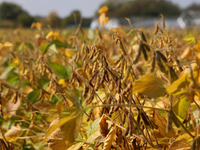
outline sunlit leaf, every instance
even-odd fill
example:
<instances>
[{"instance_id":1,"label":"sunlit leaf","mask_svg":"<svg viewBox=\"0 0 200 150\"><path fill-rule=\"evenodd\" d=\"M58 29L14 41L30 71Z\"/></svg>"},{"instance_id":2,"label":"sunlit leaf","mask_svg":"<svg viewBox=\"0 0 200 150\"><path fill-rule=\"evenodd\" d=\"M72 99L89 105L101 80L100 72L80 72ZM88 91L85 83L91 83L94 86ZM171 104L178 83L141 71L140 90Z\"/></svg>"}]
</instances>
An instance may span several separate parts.
<instances>
[{"instance_id":1,"label":"sunlit leaf","mask_svg":"<svg viewBox=\"0 0 200 150\"><path fill-rule=\"evenodd\" d=\"M187 95L186 94L182 96L177 100L175 102L173 107L173 111L182 119L183 122L185 120L187 116L187 112L190 104L190 101L187 101Z\"/></svg>"},{"instance_id":2,"label":"sunlit leaf","mask_svg":"<svg viewBox=\"0 0 200 150\"><path fill-rule=\"evenodd\" d=\"M49 64L51 68L52 70L53 68L53 70L59 78L61 78L66 79L68 75L67 70L68 69L64 66L60 64L52 62L49 63Z\"/></svg>"},{"instance_id":3,"label":"sunlit leaf","mask_svg":"<svg viewBox=\"0 0 200 150\"><path fill-rule=\"evenodd\" d=\"M99 129L99 124L100 118L99 118L95 120L91 125L87 133L87 141L88 143L92 142L98 137L101 135Z\"/></svg>"},{"instance_id":4,"label":"sunlit leaf","mask_svg":"<svg viewBox=\"0 0 200 150\"><path fill-rule=\"evenodd\" d=\"M73 144L78 133L80 128L80 125L82 121L82 111L79 109L75 107L71 107L66 109L61 113L60 118L58 123L49 127L45 135L45 137L43 141L43 143L45 142L52 132L53 132L58 128L60 127L63 135L66 146L68 148Z\"/></svg>"},{"instance_id":5,"label":"sunlit leaf","mask_svg":"<svg viewBox=\"0 0 200 150\"><path fill-rule=\"evenodd\" d=\"M169 149L170 150L176 150L180 149L189 150L191 149L191 145L189 143L188 144L186 140L180 140L173 142Z\"/></svg>"},{"instance_id":6,"label":"sunlit leaf","mask_svg":"<svg viewBox=\"0 0 200 150\"><path fill-rule=\"evenodd\" d=\"M42 26L43 25L39 22L34 22L31 24L31 28L37 27L36 28L40 30L41 30Z\"/></svg>"},{"instance_id":7,"label":"sunlit leaf","mask_svg":"<svg viewBox=\"0 0 200 150\"><path fill-rule=\"evenodd\" d=\"M188 90L187 89L189 85L190 81L189 76L188 78L188 73L183 74L178 80L177 80L173 82L170 86L166 87L166 90L168 94L178 95L180 94L187 93ZM196 70L194 73L193 71L193 75L195 79L197 75L197 74Z\"/></svg>"},{"instance_id":8,"label":"sunlit leaf","mask_svg":"<svg viewBox=\"0 0 200 150\"><path fill-rule=\"evenodd\" d=\"M6 132L4 136L5 136L7 141L12 142L16 141L19 136L21 132L21 128L15 127L17 126L12 126L11 129L10 129Z\"/></svg>"},{"instance_id":9,"label":"sunlit leaf","mask_svg":"<svg viewBox=\"0 0 200 150\"><path fill-rule=\"evenodd\" d=\"M43 55L47 52L49 45L48 43L44 43L41 47L41 51Z\"/></svg>"},{"instance_id":10,"label":"sunlit leaf","mask_svg":"<svg viewBox=\"0 0 200 150\"><path fill-rule=\"evenodd\" d=\"M167 127L167 121L156 109L154 112L153 120L154 122L158 127L159 132L163 135L161 136L172 138L170 137L175 137L175 132L173 128L170 128L172 129L168 132L166 131Z\"/></svg>"},{"instance_id":11,"label":"sunlit leaf","mask_svg":"<svg viewBox=\"0 0 200 150\"><path fill-rule=\"evenodd\" d=\"M66 49L65 51L65 55L69 58L73 57L72 56L72 53L70 49Z\"/></svg>"},{"instance_id":12,"label":"sunlit leaf","mask_svg":"<svg viewBox=\"0 0 200 150\"><path fill-rule=\"evenodd\" d=\"M183 38L183 40L188 42L186 43L189 44L195 42L195 38L193 34L191 33L187 35Z\"/></svg>"},{"instance_id":13,"label":"sunlit leaf","mask_svg":"<svg viewBox=\"0 0 200 150\"><path fill-rule=\"evenodd\" d=\"M190 58L188 57L192 56L192 52L191 47L188 46L184 51L181 56L181 59Z\"/></svg>"},{"instance_id":14,"label":"sunlit leaf","mask_svg":"<svg viewBox=\"0 0 200 150\"><path fill-rule=\"evenodd\" d=\"M29 48L29 49L34 50L34 48L32 44L32 43L26 41L25 43L24 41L24 45Z\"/></svg>"},{"instance_id":15,"label":"sunlit leaf","mask_svg":"<svg viewBox=\"0 0 200 150\"><path fill-rule=\"evenodd\" d=\"M149 97L157 97L164 96L166 93L165 83L159 78L151 75L147 75L140 78L140 79L135 82L135 84L133 84L133 89L132 87L133 93L140 93L145 95Z\"/></svg>"},{"instance_id":16,"label":"sunlit leaf","mask_svg":"<svg viewBox=\"0 0 200 150\"><path fill-rule=\"evenodd\" d=\"M30 94L29 92L28 99L32 104L33 104L39 100L40 92L40 90L36 90L32 91Z\"/></svg>"},{"instance_id":17,"label":"sunlit leaf","mask_svg":"<svg viewBox=\"0 0 200 150\"><path fill-rule=\"evenodd\" d=\"M98 10L99 15L100 14L104 13L108 11L108 7L107 6L103 6L100 10Z\"/></svg>"},{"instance_id":18,"label":"sunlit leaf","mask_svg":"<svg viewBox=\"0 0 200 150\"><path fill-rule=\"evenodd\" d=\"M50 45L55 44L57 48L58 47L66 47L66 44L63 42L59 40L55 40L51 41Z\"/></svg>"},{"instance_id":19,"label":"sunlit leaf","mask_svg":"<svg viewBox=\"0 0 200 150\"><path fill-rule=\"evenodd\" d=\"M20 103L20 99L19 98L15 104L10 100L6 103L6 108L8 116L10 117L16 114L17 111L19 107L21 102Z\"/></svg>"},{"instance_id":20,"label":"sunlit leaf","mask_svg":"<svg viewBox=\"0 0 200 150\"><path fill-rule=\"evenodd\" d=\"M109 132L104 140L104 143L103 150L110 150L111 148L112 143L114 139L114 137L116 133L116 126L114 125Z\"/></svg>"}]
</instances>

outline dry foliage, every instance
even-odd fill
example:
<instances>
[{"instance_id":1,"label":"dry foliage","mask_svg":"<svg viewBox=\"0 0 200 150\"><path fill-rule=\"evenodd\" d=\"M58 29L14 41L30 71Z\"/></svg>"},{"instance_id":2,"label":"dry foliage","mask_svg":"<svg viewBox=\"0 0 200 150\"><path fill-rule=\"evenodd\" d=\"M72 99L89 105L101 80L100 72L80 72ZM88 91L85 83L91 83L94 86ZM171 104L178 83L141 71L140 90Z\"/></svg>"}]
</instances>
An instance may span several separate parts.
<instances>
[{"instance_id":1,"label":"dry foliage","mask_svg":"<svg viewBox=\"0 0 200 150\"><path fill-rule=\"evenodd\" d=\"M188 30L182 31L165 28L164 16L162 14L163 27L156 25L156 31L147 28L135 29L131 24L131 29L117 28L110 30L103 29L89 30L81 30L81 22L75 31L71 30L56 31L49 29L44 29L40 23L33 23L31 27L35 29L0 30L0 73L0 115L0 150L20 149L24 150L31 149L81 149L101 149L105 150L114 149L167 149L171 150L180 149L199 149L200 134L199 121L200 95L199 91L200 85L200 47L199 38L197 34L199 30L195 28ZM103 7L100 11L99 23L103 26L108 20L107 7Z\"/></svg>"}]
</instances>

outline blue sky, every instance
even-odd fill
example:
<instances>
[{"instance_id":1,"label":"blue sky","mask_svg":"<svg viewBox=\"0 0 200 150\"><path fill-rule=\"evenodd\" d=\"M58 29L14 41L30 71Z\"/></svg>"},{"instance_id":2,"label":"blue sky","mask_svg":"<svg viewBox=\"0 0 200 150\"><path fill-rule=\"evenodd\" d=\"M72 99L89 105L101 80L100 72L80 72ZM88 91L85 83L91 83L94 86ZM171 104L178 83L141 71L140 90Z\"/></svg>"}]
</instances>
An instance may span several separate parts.
<instances>
[{"instance_id":1,"label":"blue sky","mask_svg":"<svg viewBox=\"0 0 200 150\"><path fill-rule=\"evenodd\" d=\"M72 11L77 9L81 11L82 15L85 17L91 17L93 16L95 11L98 9L100 4L107 0L0 0L0 2L6 1L7 2L12 2L20 5L32 15L38 15L45 16L49 14L49 12L54 11L56 11L60 17L64 17L69 15ZM177 4L182 8L184 8L191 4L191 3L195 2L199 4L200 4L200 0L168 0L171 1Z\"/></svg>"}]
</instances>

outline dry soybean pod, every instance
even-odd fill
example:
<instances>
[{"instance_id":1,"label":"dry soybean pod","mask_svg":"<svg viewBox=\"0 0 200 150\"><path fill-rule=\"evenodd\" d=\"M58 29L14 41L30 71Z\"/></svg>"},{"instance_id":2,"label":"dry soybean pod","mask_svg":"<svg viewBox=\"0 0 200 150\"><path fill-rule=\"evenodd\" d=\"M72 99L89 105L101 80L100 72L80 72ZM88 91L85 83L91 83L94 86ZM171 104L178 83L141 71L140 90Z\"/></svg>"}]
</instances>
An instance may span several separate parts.
<instances>
[{"instance_id":1,"label":"dry soybean pod","mask_svg":"<svg viewBox=\"0 0 200 150\"><path fill-rule=\"evenodd\" d=\"M126 72L126 73L122 81L122 85L123 84L127 81L130 71L130 66L128 66Z\"/></svg>"},{"instance_id":2,"label":"dry soybean pod","mask_svg":"<svg viewBox=\"0 0 200 150\"><path fill-rule=\"evenodd\" d=\"M139 45L139 49L133 61L134 65L135 64L137 63L139 58L141 54L142 48L142 43L140 41Z\"/></svg>"},{"instance_id":3,"label":"dry soybean pod","mask_svg":"<svg viewBox=\"0 0 200 150\"><path fill-rule=\"evenodd\" d=\"M151 70L151 74L155 69L155 65L156 59L155 55L156 55L154 51L153 54L153 58L152 56L153 61L152 59Z\"/></svg>"},{"instance_id":4,"label":"dry soybean pod","mask_svg":"<svg viewBox=\"0 0 200 150\"><path fill-rule=\"evenodd\" d=\"M120 41L119 42L119 46L120 50L124 56L125 54L126 56L126 53L124 49L124 47L121 41L122 40L118 38L116 42Z\"/></svg>"},{"instance_id":5,"label":"dry soybean pod","mask_svg":"<svg viewBox=\"0 0 200 150\"><path fill-rule=\"evenodd\" d=\"M141 45L142 49L142 52L144 57L146 61L148 60L148 56L145 49L143 44Z\"/></svg>"},{"instance_id":6,"label":"dry soybean pod","mask_svg":"<svg viewBox=\"0 0 200 150\"><path fill-rule=\"evenodd\" d=\"M161 72L166 73L166 69L159 56L160 56L158 53L158 51L156 51L156 58L157 64Z\"/></svg>"},{"instance_id":7,"label":"dry soybean pod","mask_svg":"<svg viewBox=\"0 0 200 150\"><path fill-rule=\"evenodd\" d=\"M141 32L141 36L143 41L147 42L146 38L143 32ZM147 51L151 51L150 50L149 46L145 44L144 46Z\"/></svg>"},{"instance_id":8,"label":"dry soybean pod","mask_svg":"<svg viewBox=\"0 0 200 150\"><path fill-rule=\"evenodd\" d=\"M173 68L173 67L170 66L169 68L170 74L172 81L174 81L178 79L178 77Z\"/></svg>"},{"instance_id":9,"label":"dry soybean pod","mask_svg":"<svg viewBox=\"0 0 200 150\"><path fill-rule=\"evenodd\" d=\"M168 62L166 57L159 51L157 51L158 54L162 60L166 63Z\"/></svg>"},{"instance_id":10,"label":"dry soybean pod","mask_svg":"<svg viewBox=\"0 0 200 150\"><path fill-rule=\"evenodd\" d=\"M98 51L94 54L95 56L93 58L93 62L94 62L99 58L100 52Z\"/></svg>"},{"instance_id":11,"label":"dry soybean pod","mask_svg":"<svg viewBox=\"0 0 200 150\"><path fill-rule=\"evenodd\" d=\"M116 61L114 61L114 63L115 65L119 63L123 56L122 53Z\"/></svg>"}]
</instances>

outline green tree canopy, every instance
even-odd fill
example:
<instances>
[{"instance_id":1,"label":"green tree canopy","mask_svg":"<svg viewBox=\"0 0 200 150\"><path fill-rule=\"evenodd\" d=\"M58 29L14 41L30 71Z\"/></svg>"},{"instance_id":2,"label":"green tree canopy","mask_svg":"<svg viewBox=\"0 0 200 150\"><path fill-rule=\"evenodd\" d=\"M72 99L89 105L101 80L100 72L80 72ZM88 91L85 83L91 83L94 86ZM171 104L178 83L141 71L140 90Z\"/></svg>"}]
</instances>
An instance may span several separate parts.
<instances>
[{"instance_id":1,"label":"green tree canopy","mask_svg":"<svg viewBox=\"0 0 200 150\"><path fill-rule=\"evenodd\" d=\"M2 4L1 2L0 9L0 18L3 20L17 20L18 16L24 14L29 14L19 6L13 3L7 2L3 2Z\"/></svg>"},{"instance_id":2,"label":"green tree canopy","mask_svg":"<svg viewBox=\"0 0 200 150\"><path fill-rule=\"evenodd\" d=\"M157 15L162 14L165 16L178 16L181 12L180 8L176 5L169 1L163 0L138 0L130 1L114 0L116 1L110 0L105 1L100 7L107 5L109 8L109 15L112 17L122 17L141 16L159 16Z\"/></svg>"}]
</instances>

